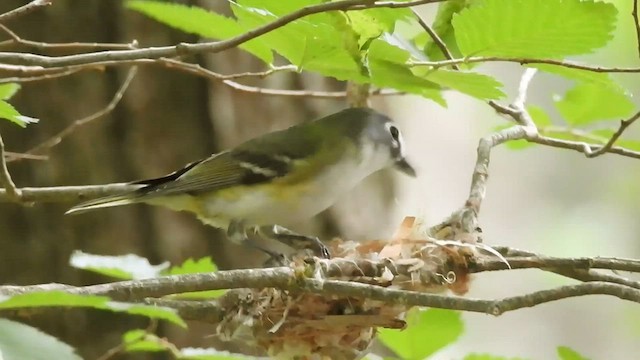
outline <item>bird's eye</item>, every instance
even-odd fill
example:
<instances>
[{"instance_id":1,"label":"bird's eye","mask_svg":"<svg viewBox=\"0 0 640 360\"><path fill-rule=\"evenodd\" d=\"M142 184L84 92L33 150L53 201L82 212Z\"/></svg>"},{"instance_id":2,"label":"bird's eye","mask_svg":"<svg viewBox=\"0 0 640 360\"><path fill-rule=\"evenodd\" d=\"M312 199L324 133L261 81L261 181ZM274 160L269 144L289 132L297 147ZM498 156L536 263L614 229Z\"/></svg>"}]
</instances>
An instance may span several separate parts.
<instances>
[{"instance_id":1,"label":"bird's eye","mask_svg":"<svg viewBox=\"0 0 640 360\"><path fill-rule=\"evenodd\" d=\"M392 125L389 129L391 135L393 139L397 142L399 141L400 132L399 132L398 128Z\"/></svg>"}]
</instances>

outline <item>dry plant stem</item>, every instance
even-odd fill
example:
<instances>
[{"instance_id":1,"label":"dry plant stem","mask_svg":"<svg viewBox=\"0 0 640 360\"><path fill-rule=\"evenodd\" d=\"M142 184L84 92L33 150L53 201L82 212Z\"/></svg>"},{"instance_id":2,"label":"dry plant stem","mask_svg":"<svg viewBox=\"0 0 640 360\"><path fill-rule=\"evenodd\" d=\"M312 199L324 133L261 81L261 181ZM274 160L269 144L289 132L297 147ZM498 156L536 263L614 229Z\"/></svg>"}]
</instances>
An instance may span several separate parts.
<instances>
[{"instance_id":1,"label":"dry plant stem","mask_svg":"<svg viewBox=\"0 0 640 360\"><path fill-rule=\"evenodd\" d=\"M33 154L46 152L61 142L65 137L70 135L79 128L109 113L118 105L137 72L137 67L133 66L128 72L124 81L111 100L104 108L88 116L74 121L68 126L57 134L31 149L26 152L28 154Z\"/></svg>"},{"instance_id":2,"label":"dry plant stem","mask_svg":"<svg viewBox=\"0 0 640 360\"><path fill-rule=\"evenodd\" d=\"M35 202L41 203L52 202L75 202L87 200L93 198L111 195L120 194L127 191L131 191L139 188L139 186L123 183L115 183L113 184L81 186L67 186L44 188L35 188L27 187L15 189L19 191L21 200L28 203ZM15 198L6 189L0 189L0 202L4 202L15 201Z\"/></svg>"},{"instance_id":3,"label":"dry plant stem","mask_svg":"<svg viewBox=\"0 0 640 360\"><path fill-rule=\"evenodd\" d=\"M91 64L103 61L124 61L140 59L155 59L202 53L215 53L236 47L250 40L286 25L298 19L314 14L331 11L343 11L362 10L370 8L395 8L410 7L423 4L441 2L445 0L423 0L404 2L387 1L383 2L377 2L370 0L344 0L333 2L323 3L305 7L276 19L272 22L232 38L222 41L199 43L182 43L174 46L152 47L143 49L125 50L113 50L55 57L49 56L11 52L0 52L0 60L5 62L46 67L54 67Z\"/></svg>"},{"instance_id":4,"label":"dry plant stem","mask_svg":"<svg viewBox=\"0 0 640 360\"><path fill-rule=\"evenodd\" d=\"M466 58L462 58L438 61L414 61L409 64L411 66L428 66L434 68L448 67L461 64L495 62L505 62L518 63L522 65L529 64L543 64L556 65L568 68L578 69L587 71L605 73L636 73L640 72L640 67L613 67L591 66L568 61L549 59L512 58L504 57L470 57Z\"/></svg>"},{"instance_id":5,"label":"dry plant stem","mask_svg":"<svg viewBox=\"0 0 640 360\"><path fill-rule=\"evenodd\" d=\"M34 0L29 3L25 5L15 9L2 14L0 14L0 23L4 23L8 21L27 14L31 12L36 10L41 7L50 5L53 2L50 0Z\"/></svg>"},{"instance_id":6,"label":"dry plant stem","mask_svg":"<svg viewBox=\"0 0 640 360\"><path fill-rule=\"evenodd\" d=\"M431 294L411 291L389 289L378 286L337 280L320 280L307 278L296 275L295 271L287 266L278 268L235 270L196 274L179 275L156 278L79 287L57 284L50 284L20 287L16 286L0 286L0 295L8 296L37 291L58 290L73 294L96 295L106 295L115 300L128 301L141 301L149 297L159 297L176 293L219 289L258 288L272 287L287 291L360 298L416 306L424 306L484 313L499 315L506 312L567 298L588 295L610 295L622 299L640 303L640 290L616 284L593 282L560 287L553 289L539 291L524 295L495 300L474 299Z\"/></svg>"},{"instance_id":7,"label":"dry plant stem","mask_svg":"<svg viewBox=\"0 0 640 360\"><path fill-rule=\"evenodd\" d=\"M22 194L20 189L17 189L12 179L7 167L4 143L0 134L0 183L4 188L4 192L7 198L12 201L19 202L22 198Z\"/></svg>"},{"instance_id":8,"label":"dry plant stem","mask_svg":"<svg viewBox=\"0 0 640 360\"><path fill-rule=\"evenodd\" d=\"M0 78L0 84L9 83L21 83L39 81L55 79L56 78L68 76L86 69L76 68L72 69L47 73L42 75L26 77L8 77Z\"/></svg>"}]
</instances>

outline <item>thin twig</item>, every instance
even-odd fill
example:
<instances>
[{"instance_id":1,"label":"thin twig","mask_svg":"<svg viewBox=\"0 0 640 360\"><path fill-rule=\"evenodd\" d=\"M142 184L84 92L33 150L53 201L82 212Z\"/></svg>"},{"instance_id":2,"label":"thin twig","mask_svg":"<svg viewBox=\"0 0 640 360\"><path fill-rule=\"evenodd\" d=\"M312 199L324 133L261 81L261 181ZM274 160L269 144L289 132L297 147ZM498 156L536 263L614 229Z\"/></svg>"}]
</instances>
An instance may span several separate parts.
<instances>
[{"instance_id":1,"label":"thin twig","mask_svg":"<svg viewBox=\"0 0 640 360\"><path fill-rule=\"evenodd\" d=\"M48 160L48 156L42 155L34 155L30 154L5 151L4 153L7 160L7 162L11 162L12 159L17 158L21 158L27 160L39 160L41 161Z\"/></svg>"},{"instance_id":2,"label":"thin twig","mask_svg":"<svg viewBox=\"0 0 640 360\"><path fill-rule=\"evenodd\" d=\"M11 39L10 41L4 42L0 45L19 45L31 47L40 50L45 50L49 49L58 50L74 50L78 51L83 50L106 50L129 49L133 49L137 47L137 40L129 44L115 43L84 43L80 42L64 43L52 43L32 41L22 38L6 26L0 23L0 30L4 31Z\"/></svg>"},{"instance_id":3,"label":"thin twig","mask_svg":"<svg viewBox=\"0 0 640 360\"><path fill-rule=\"evenodd\" d=\"M425 30L432 40L441 51L446 59L450 60L454 60L453 56L447 47L445 43L438 35L433 28L426 23L421 17L415 9L412 9L413 13L417 19L420 26ZM451 67L456 70L460 70L457 64L452 64Z\"/></svg>"},{"instance_id":4,"label":"thin twig","mask_svg":"<svg viewBox=\"0 0 640 360\"><path fill-rule=\"evenodd\" d=\"M119 194L139 188L140 187L126 183L112 183L114 184L99 185L77 186L44 187L40 188L25 187L17 189L21 194L22 201L27 202L47 203L50 202L76 202L104 196ZM13 198L6 189L0 189L0 202L5 202L12 201Z\"/></svg>"},{"instance_id":5,"label":"thin twig","mask_svg":"<svg viewBox=\"0 0 640 360\"><path fill-rule=\"evenodd\" d=\"M629 68L621 67L611 67L593 66L585 65L569 61L550 59L513 58L503 57L470 57L466 58L462 58L438 61L413 61L407 65L412 66L428 66L434 68L434 69L462 64L496 62L509 62L523 64L543 64L556 65L564 67L602 73L636 73L640 72L640 67L633 67Z\"/></svg>"},{"instance_id":6,"label":"thin twig","mask_svg":"<svg viewBox=\"0 0 640 360\"><path fill-rule=\"evenodd\" d=\"M8 77L0 78L0 84L9 83L21 83L39 81L49 80L57 78L62 77L68 76L86 69L78 68L74 68L55 72L48 72L42 75L33 76L27 77Z\"/></svg>"},{"instance_id":7,"label":"thin twig","mask_svg":"<svg viewBox=\"0 0 640 360\"><path fill-rule=\"evenodd\" d=\"M16 188L15 184L12 179L8 169L7 164L5 150L5 145L0 134L0 183L4 188L4 192L9 200L17 202L22 202L22 195L21 190Z\"/></svg>"},{"instance_id":8,"label":"thin twig","mask_svg":"<svg viewBox=\"0 0 640 360\"><path fill-rule=\"evenodd\" d=\"M638 54L640 57L640 20L638 17L638 0L634 0L633 3L633 7L631 15L632 15L635 27L636 32L637 44Z\"/></svg>"},{"instance_id":9,"label":"thin twig","mask_svg":"<svg viewBox=\"0 0 640 360\"><path fill-rule=\"evenodd\" d=\"M36 146L26 152L28 154L33 154L42 153L48 151L52 148L60 143L63 139L71 134L79 128L111 112L118 105L137 72L137 67L134 66L129 70L125 79L120 87L114 95L110 102L102 109L90 115L74 121L71 124L55 135Z\"/></svg>"},{"instance_id":10,"label":"thin twig","mask_svg":"<svg viewBox=\"0 0 640 360\"><path fill-rule=\"evenodd\" d=\"M599 156L609 151L627 128L640 118L640 111L635 114L629 118L625 120L621 120L618 130L614 133L605 145L601 147L596 150L589 153L585 153L587 157L591 158Z\"/></svg>"},{"instance_id":11,"label":"thin twig","mask_svg":"<svg viewBox=\"0 0 640 360\"><path fill-rule=\"evenodd\" d=\"M52 0L34 0L29 3L25 5L2 14L0 14L0 22L3 23L15 18L22 16L34 11L41 7L50 5Z\"/></svg>"}]
</instances>

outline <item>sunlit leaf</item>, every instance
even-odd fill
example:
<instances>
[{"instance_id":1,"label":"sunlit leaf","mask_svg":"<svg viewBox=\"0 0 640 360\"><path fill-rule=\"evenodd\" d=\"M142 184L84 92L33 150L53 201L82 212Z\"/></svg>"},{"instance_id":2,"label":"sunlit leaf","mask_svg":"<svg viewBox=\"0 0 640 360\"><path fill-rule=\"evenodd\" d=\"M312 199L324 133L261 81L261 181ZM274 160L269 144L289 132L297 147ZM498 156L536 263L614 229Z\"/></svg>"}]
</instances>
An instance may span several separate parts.
<instances>
[{"instance_id":1,"label":"sunlit leaf","mask_svg":"<svg viewBox=\"0 0 640 360\"><path fill-rule=\"evenodd\" d=\"M81 360L72 347L49 335L33 327L6 319L0 319L0 359L9 360L27 359L32 360L47 360L51 359L62 360Z\"/></svg>"},{"instance_id":2,"label":"sunlit leaf","mask_svg":"<svg viewBox=\"0 0 640 360\"><path fill-rule=\"evenodd\" d=\"M495 100L506 96L501 89L503 85L494 78L490 76L472 72L456 71L440 69L429 73L424 78L438 84L458 91L481 100Z\"/></svg>"},{"instance_id":3,"label":"sunlit leaf","mask_svg":"<svg viewBox=\"0 0 640 360\"><path fill-rule=\"evenodd\" d=\"M227 39L244 33L250 30L239 25L235 20L213 12L208 11L200 7L190 6L180 4L146 0L134 0L126 2L126 6L131 9L139 12L167 25L185 32L194 34L209 38L218 39ZM259 39L254 39L240 45L239 47L254 55L268 64L273 63L273 55L269 47L264 45Z\"/></svg>"},{"instance_id":4,"label":"sunlit leaf","mask_svg":"<svg viewBox=\"0 0 640 360\"><path fill-rule=\"evenodd\" d=\"M118 256L110 256L90 254L77 250L72 253L70 260L70 265L75 268L82 269L121 279L138 279L151 278L160 276L163 271L169 268L170 264L167 262L157 265L151 265L147 259L134 254L130 254Z\"/></svg>"},{"instance_id":5,"label":"sunlit leaf","mask_svg":"<svg viewBox=\"0 0 640 360\"><path fill-rule=\"evenodd\" d=\"M588 360L588 359L569 347L561 346L557 348L557 352L560 360Z\"/></svg>"},{"instance_id":6,"label":"sunlit leaf","mask_svg":"<svg viewBox=\"0 0 640 360\"><path fill-rule=\"evenodd\" d=\"M605 87L615 91L622 93L626 91L609 75L611 74L583 70L554 65L544 64L536 64L527 66L536 68L542 71L563 77L572 80L589 83L603 87Z\"/></svg>"},{"instance_id":7,"label":"sunlit leaf","mask_svg":"<svg viewBox=\"0 0 640 360\"><path fill-rule=\"evenodd\" d=\"M0 296L0 309L15 309L39 307L81 307L122 312L134 315L142 315L150 318L166 320L183 327L187 327L184 321L179 317L174 309L162 307L111 301L108 297L103 296L71 294L60 291L43 291L9 296Z\"/></svg>"},{"instance_id":8,"label":"sunlit leaf","mask_svg":"<svg viewBox=\"0 0 640 360\"><path fill-rule=\"evenodd\" d=\"M506 357L493 355L489 354L483 354L471 353L473 354L469 354L462 359L465 360L527 360L524 358L518 358L520 357L512 358Z\"/></svg>"},{"instance_id":9,"label":"sunlit leaf","mask_svg":"<svg viewBox=\"0 0 640 360\"><path fill-rule=\"evenodd\" d=\"M213 272L218 271L217 266L213 263L212 258L208 256L195 260L190 258L185 261L180 265L171 267L168 271L168 274L171 275L190 274L208 272Z\"/></svg>"},{"instance_id":10,"label":"sunlit leaf","mask_svg":"<svg viewBox=\"0 0 640 360\"><path fill-rule=\"evenodd\" d=\"M589 53L605 45L612 37L612 33L615 28L617 11L614 4L585 0L475 0L470 7L455 15L452 22L455 29L456 38L459 48L465 56L496 56L542 58L559 57Z\"/></svg>"},{"instance_id":11,"label":"sunlit leaf","mask_svg":"<svg viewBox=\"0 0 640 360\"><path fill-rule=\"evenodd\" d=\"M167 350L167 344L159 339L155 334L151 334L141 329L135 329L127 332L123 335L123 343L127 352L155 352Z\"/></svg>"},{"instance_id":12,"label":"sunlit leaf","mask_svg":"<svg viewBox=\"0 0 640 360\"><path fill-rule=\"evenodd\" d=\"M8 83L4 84L0 84L0 100L7 100L14 96L20 88L20 84L14 83Z\"/></svg>"},{"instance_id":13,"label":"sunlit leaf","mask_svg":"<svg viewBox=\"0 0 640 360\"><path fill-rule=\"evenodd\" d=\"M462 57L456 41L452 21L454 15L470 5L471 0L450 0L439 4L438 10L434 21L432 25L433 29L440 38L447 46L448 49L456 59L457 58ZM435 61L444 60L445 56L440 49L428 36L429 35L424 32L419 33L427 38L427 42L424 50L429 59Z\"/></svg>"},{"instance_id":14,"label":"sunlit leaf","mask_svg":"<svg viewBox=\"0 0 640 360\"><path fill-rule=\"evenodd\" d=\"M633 113L635 106L627 94L605 87L592 83L580 83L565 93L564 97L554 102L556 107L566 121L572 125L580 125L590 123L599 120L603 120L620 119L629 116Z\"/></svg>"},{"instance_id":15,"label":"sunlit leaf","mask_svg":"<svg viewBox=\"0 0 640 360\"><path fill-rule=\"evenodd\" d=\"M22 115L10 104L5 101L0 100L0 119L6 119L24 128L29 124L36 123L40 120L39 119L33 118L26 116Z\"/></svg>"},{"instance_id":16,"label":"sunlit leaf","mask_svg":"<svg viewBox=\"0 0 640 360\"><path fill-rule=\"evenodd\" d=\"M463 324L460 313L455 311L434 308L424 311L411 312L407 320L409 326L404 330L380 329L379 338L384 344L390 348L404 359L417 360L421 360L431 355L457 340L461 335L463 331Z\"/></svg>"}]
</instances>

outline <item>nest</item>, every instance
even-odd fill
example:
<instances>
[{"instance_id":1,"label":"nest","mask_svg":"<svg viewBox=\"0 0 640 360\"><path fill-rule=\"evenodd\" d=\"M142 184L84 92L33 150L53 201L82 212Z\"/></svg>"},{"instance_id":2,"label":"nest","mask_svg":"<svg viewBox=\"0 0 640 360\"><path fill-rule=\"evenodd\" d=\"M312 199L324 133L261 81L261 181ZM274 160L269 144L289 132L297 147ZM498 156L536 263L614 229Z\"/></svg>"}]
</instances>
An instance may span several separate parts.
<instances>
[{"instance_id":1,"label":"nest","mask_svg":"<svg viewBox=\"0 0 640 360\"><path fill-rule=\"evenodd\" d=\"M271 357L279 359L356 359L371 345L379 327L401 329L405 327L404 315L410 306L399 304L390 304L364 298L288 292L276 288L245 290L240 299L229 308L224 319L217 327L217 334L224 340L242 341L245 345L264 349ZM479 253L475 238L467 238L463 241L448 241L436 239L414 218L407 217L392 240L357 242L335 239L329 245L334 259L293 259L290 265L317 279L356 282L403 290L436 293L452 292L457 295L466 294L471 279L468 266Z\"/></svg>"}]
</instances>

